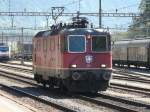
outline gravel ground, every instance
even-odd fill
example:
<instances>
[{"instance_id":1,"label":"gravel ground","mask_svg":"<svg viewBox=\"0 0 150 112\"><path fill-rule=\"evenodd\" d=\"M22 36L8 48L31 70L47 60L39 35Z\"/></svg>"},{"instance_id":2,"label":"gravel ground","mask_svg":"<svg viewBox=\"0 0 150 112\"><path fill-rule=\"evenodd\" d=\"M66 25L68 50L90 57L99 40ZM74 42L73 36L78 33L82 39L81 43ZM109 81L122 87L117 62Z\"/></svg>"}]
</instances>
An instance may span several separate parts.
<instances>
[{"instance_id":1,"label":"gravel ground","mask_svg":"<svg viewBox=\"0 0 150 112\"><path fill-rule=\"evenodd\" d=\"M58 94L58 92L50 92L50 90L44 90L44 88L38 87L34 87L30 85L19 82L19 84L17 81L13 81L13 80L2 77L0 77L0 83L6 84L7 82L7 85L12 86L13 86L22 90L27 91L33 94L35 94L40 97L56 103L59 104L69 107L73 108L78 111L81 112L97 112L101 111L102 112L116 112L115 110L109 109L105 107L99 106L94 104L88 103L90 102L82 101L82 100L67 96L62 94ZM34 107L38 107L41 111L48 112L48 110L51 110L49 109L47 110L48 107L45 107L42 105L33 100L34 101L30 101L30 98L25 97L21 97L21 98L23 102L27 102L27 105L29 101L29 105L33 105ZM58 90L53 90L56 91Z\"/></svg>"},{"instance_id":2,"label":"gravel ground","mask_svg":"<svg viewBox=\"0 0 150 112\"><path fill-rule=\"evenodd\" d=\"M41 89L38 90L37 88L29 88L30 86L31 85L26 86L28 85L24 86L23 84L19 83L19 87L28 89L31 89L30 91L32 92L33 90L33 92L38 91L38 95L41 97L46 98L49 100L55 101L55 102L68 105L68 103L70 107L74 108L79 111L86 112L100 112L98 111L107 112L111 112L115 111L104 107L98 106L85 101L81 101L80 99L75 99L71 97L72 98L65 98L55 95L50 95L48 91L47 93L49 94L44 94L44 95L40 93ZM140 94L140 93L131 92L117 89L109 89L105 92L103 93L108 94L112 96L122 97L123 98L130 99L146 103L150 103L150 99L149 96ZM0 82L5 82L5 80L0 79ZM24 100L28 100L29 99L25 97ZM128 84L128 82L123 82L126 84ZM18 84L17 84L13 86L18 86ZM42 108L42 106L39 106L39 108ZM115 81L119 82L116 80L115 80ZM12 80L7 80L10 81ZM36 106L36 101L35 104ZM138 86L137 84L136 86ZM142 86L144 86L143 84ZM57 100L56 98L57 96ZM48 112L47 110L46 112Z\"/></svg>"},{"instance_id":3,"label":"gravel ground","mask_svg":"<svg viewBox=\"0 0 150 112\"><path fill-rule=\"evenodd\" d=\"M17 103L22 105L28 108L33 111L38 112L60 112L60 110L58 110L50 106L46 105L42 103L39 103L39 102L27 97L21 95L15 92L2 87L0 87L0 94L16 102Z\"/></svg>"},{"instance_id":4,"label":"gravel ground","mask_svg":"<svg viewBox=\"0 0 150 112\"><path fill-rule=\"evenodd\" d=\"M109 88L111 89L109 89L105 92L102 93L107 94L108 94L112 96L120 97L132 100L136 101L150 104L150 96L145 95L138 93L126 91L117 89Z\"/></svg>"}]
</instances>

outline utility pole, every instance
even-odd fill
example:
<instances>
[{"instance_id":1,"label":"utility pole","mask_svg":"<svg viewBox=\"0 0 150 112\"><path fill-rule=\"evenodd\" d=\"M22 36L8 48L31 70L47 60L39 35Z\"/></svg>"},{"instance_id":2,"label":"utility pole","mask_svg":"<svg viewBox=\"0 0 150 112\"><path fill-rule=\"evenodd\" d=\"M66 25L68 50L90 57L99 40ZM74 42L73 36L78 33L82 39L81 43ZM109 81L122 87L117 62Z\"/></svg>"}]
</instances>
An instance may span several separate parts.
<instances>
[{"instance_id":1,"label":"utility pole","mask_svg":"<svg viewBox=\"0 0 150 112\"><path fill-rule=\"evenodd\" d=\"M81 0L79 0L79 7L78 11L80 12L81 2Z\"/></svg>"},{"instance_id":2,"label":"utility pole","mask_svg":"<svg viewBox=\"0 0 150 112\"><path fill-rule=\"evenodd\" d=\"M49 26L49 16L46 16L46 28L50 27Z\"/></svg>"},{"instance_id":3,"label":"utility pole","mask_svg":"<svg viewBox=\"0 0 150 112\"><path fill-rule=\"evenodd\" d=\"M4 43L3 41L3 37L4 35L2 31L2 45Z\"/></svg>"},{"instance_id":4,"label":"utility pole","mask_svg":"<svg viewBox=\"0 0 150 112\"><path fill-rule=\"evenodd\" d=\"M8 0L8 10L10 13L11 2L12 1Z\"/></svg>"},{"instance_id":5,"label":"utility pole","mask_svg":"<svg viewBox=\"0 0 150 112\"><path fill-rule=\"evenodd\" d=\"M24 28L22 26L21 31L21 64L24 65L24 49L23 44L24 46L23 40L24 42L23 37L23 32Z\"/></svg>"},{"instance_id":6,"label":"utility pole","mask_svg":"<svg viewBox=\"0 0 150 112\"><path fill-rule=\"evenodd\" d=\"M7 35L5 36L6 40L5 41L6 45L8 45L8 36Z\"/></svg>"},{"instance_id":7,"label":"utility pole","mask_svg":"<svg viewBox=\"0 0 150 112\"><path fill-rule=\"evenodd\" d=\"M102 28L102 11L101 4L101 0L99 0L99 28Z\"/></svg>"},{"instance_id":8,"label":"utility pole","mask_svg":"<svg viewBox=\"0 0 150 112\"><path fill-rule=\"evenodd\" d=\"M13 29L14 25L14 16L10 16L11 18L11 26Z\"/></svg>"}]
</instances>

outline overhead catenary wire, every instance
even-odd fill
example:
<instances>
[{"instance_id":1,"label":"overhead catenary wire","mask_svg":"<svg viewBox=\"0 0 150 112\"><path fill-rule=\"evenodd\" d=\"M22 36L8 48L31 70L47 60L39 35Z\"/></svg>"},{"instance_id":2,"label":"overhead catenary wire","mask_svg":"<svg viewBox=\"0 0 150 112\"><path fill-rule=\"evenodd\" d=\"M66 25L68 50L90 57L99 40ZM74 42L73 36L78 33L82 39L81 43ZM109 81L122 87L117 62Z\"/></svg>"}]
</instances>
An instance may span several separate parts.
<instances>
[{"instance_id":1,"label":"overhead catenary wire","mask_svg":"<svg viewBox=\"0 0 150 112\"><path fill-rule=\"evenodd\" d=\"M138 6L138 4L131 4L133 5L129 5L121 7L111 9L107 10L103 10L104 12L115 11L115 13L117 9L117 12L120 10L129 8Z\"/></svg>"},{"instance_id":2,"label":"overhead catenary wire","mask_svg":"<svg viewBox=\"0 0 150 112\"><path fill-rule=\"evenodd\" d=\"M28 6L26 7L27 11L30 11L32 9L37 8L37 11L42 11L43 9L41 7L40 1L39 3L37 0L33 0L33 2L29 2L30 7ZM72 7L74 7L74 4L79 5L79 2L79 0L71 0L70 3L69 0L68 1L66 0L64 0L66 1L58 4L64 4L62 6L66 7L66 9L69 9L71 11L73 8ZM26 23L26 21L21 18L22 19L19 19L15 18L15 23L16 27L17 27L22 24L22 26L25 24L20 22L23 21ZM126 6L117 8L120 10L127 8L128 7L132 7L130 6L134 7L131 5L136 5L134 4ZM41 19L37 18L37 23L41 23L43 21L45 20L39 20ZM7 25L8 24L7 19L6 19L2 20L5 22L5 20L6 20L6 24L4 25ZM8 7L8 0L4 0L5 2L5 4L6 2ZM11 8L12 10L15 9L13 5L13 3ZM53 0L56 1L56 5L58 0ZM83 8L83 4L84 3L80 4L80 6L81 4ZM84 0L80 0L80 3L82 1ZM35 23L36 22L32 22L32 20L31 23ZM76 8L78 9L78 5ZM31 18L27 19L29 20ZM65 2L69 2L68 3L67 3ZM50 4L49 2L48 4ZM29 22L30 22L30 21L27 21ZM62 0L59 0L60 1ZM70 7L71 5L71 8Z\"/></svg>"}]
</instances>

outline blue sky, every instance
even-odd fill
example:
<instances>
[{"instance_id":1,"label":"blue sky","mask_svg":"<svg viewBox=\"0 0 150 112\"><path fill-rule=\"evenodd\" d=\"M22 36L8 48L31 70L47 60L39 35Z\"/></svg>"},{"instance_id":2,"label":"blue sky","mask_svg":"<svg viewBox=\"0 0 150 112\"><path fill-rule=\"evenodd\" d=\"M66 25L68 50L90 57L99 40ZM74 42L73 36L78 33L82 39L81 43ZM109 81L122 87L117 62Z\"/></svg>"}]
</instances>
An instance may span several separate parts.
<instances>
[{"instance_id":1,"label":"blue sky","mask_svg":"<svg viewBox=\"0 0 150 112\"><path fill-rule=\"evenodd\" d=\"M10 0L11 1L10 6L10 10L13 11L25 11L23 10L30 11L51 11L51 7L56 6L65 6L65 12L77 12L77 11L79 8L78 0ZM102 0L102 8L103 12L115 12L115 11L118 7L118 12L138 12L138 6L141 0ZM42 27L46 26L46 18L44 17L15 17L14 20L14 25L17 27L30 27L35 26ZM133 19L129 18L103 18L103 20L102 22L105 27L109 26L110 27L117 27L115 26L124 27L128 27L132 21L131 20ZM99 0L81 0L81 4L80 11L83 12L98 12L99 6ZM4 27L2 26L8 27L11 25L10 22L10 17L0 17L1 23L0 22L0 27ZM9 7L8 2L9 0L0 0L0 11L7 11L9 10L8 5ZM98 18L96 17L89 17L90 22L93 22L95 26L98 26ZM60 20L58 21L67 21L71 18L62 17L58 19ZM50 19L49 24L52 24L53 22L54 21Z\"/></svg>"}]
</instances>

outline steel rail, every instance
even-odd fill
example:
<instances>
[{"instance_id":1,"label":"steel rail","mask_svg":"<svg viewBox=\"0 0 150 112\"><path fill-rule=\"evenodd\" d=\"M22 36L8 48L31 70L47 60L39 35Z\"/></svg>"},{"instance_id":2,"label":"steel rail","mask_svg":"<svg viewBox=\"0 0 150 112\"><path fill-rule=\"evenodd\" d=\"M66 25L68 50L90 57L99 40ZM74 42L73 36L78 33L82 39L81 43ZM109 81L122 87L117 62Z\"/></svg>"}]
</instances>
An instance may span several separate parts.
<instances>
[{"instance_id":1,"label":"steel rail","mask_svg":"<svg viewBox=\"0 0 150 112\"><path fill-rule=\"evenodd\" d=\"M37 84L32 78L16 75L18 74L9 73L2 71L0 71L0 76L5 77L18 81L28 84L35 86L39 86L39 84ZM22 78L25 79L27 80L22 80ZM34 82L36 83L33 83Z\"/></svg>"},{"instance_id":2,"label":"steel rail","mask_svg":"<svg viewBox=\"0 0 150 112\"><path fill-rule=\"evenodd\" d=\"M125 88L124 89L124 90L128 90L129 92L129 90L133 92L135 92L147 94L149 95L150 90L148 89L141 88L137 87L135 87L124 85L111 83L110 82L111 86L116 87L120 88L120 89L121 89ZM27 79L35 81L34 80L34 79L30 77L26 76L24 76L14 73L10 73L14 75L12 76L17 76L18 77ZM7 74L9 73L6 71L0 71ZM22 71L21 67L20 70ZM17 69L18 71L18 66ZM119 87L123 87L123 88L122 88ZM15 67L14 66L14 68L15 68Z\"/></svg>"},{"instance_id":3,"label":"steel rail","mask_svg":"<svg viewBox=\"0 0 150 112\"><path fill-rule=\"evenodd\" d=\"M116 88L129 91L136 92L143 94L150 95L150 90L148 89L144 90L146 89L142 89L138 87L134 87L123 85L125 86L119 85L121 84L117 84L109 83L111 84L110 88ZM29 82L26 83L30 83L30 81L33 81L34 81L34 79L30 77L26 76L18 75L20 74L11 73L11 74L7 72L5 71L0 71L1 74L4 73L8 75L9 74L10 74L10 77L14 77L15 76L21 78L28 79L29 81ZM16 80L16 79L15 78L15 80Z\"/></svg>"},{"instance_id":4,"label":"steel rail","mask_svg":"<svg viewBox=\"0 0 150 112\"><path fill-rule=\"evenodd\" d=\"M12 68L16 70L25 72L32 73L33 70L29 69L16 67L11 65L5 65L0 63L0 67Z\"/></svg>"},{"instance_id":5,"label":"steel rail","mask_svg":"<svg viewBox=\"0 0 150 112\"><path fill-rule=\"evenodd\" d=\"M113 109L119 110L124 112L128 111L133 112L139 112L137 111L123 106L113 104L109 102L103 101L97 100L99 99L94 99L90 97L79 95L75 95L75 97L78 97L83 100L88 101L95 104L100 105ZM11 79L19 81L24 83L31 84L35 86L39 85L38 84L34 84L29 81L26 81L21 79L15 78L12 76L6 76L7 78L11 78ZM107 95L107 98L120 101L121 100L115 97L109 97L111 96L108 97ZM125 102L130 102L131 105L133 103L129 101L124 99L124 100L121 101L123 102L127 103ZM141 106L145 105L140 103L135 102L132 102ZM104 97L104 94L103 96L99 94L98 96L99 96L102 97L100 96ZM150 105L146 106L149 107L149 106ZM7 73L6 75L8 75ZM106 95L105 96L106 98Z\"/></svg>"},{"instance_id":6,"label":"steel rail","mask_svg":"<svg viewBox=\"0 0 150 112\"><path fill-rule=\"evenodd\" d=\"M6 64L17 65L23 65L20 63L21 64L18 63L6 62ZM30 67L32 67L32 65L28 65L24 64L23 66ZM17 61L18 61L18 60L17 59ZM19 61L20 61L20 60L19 59Z\"/></svg>"},{"instance_id":7,"label":"steel rail","mask_svg":"<svg viewBox=\"0 0 150 112\"><path fill-rule=\"evenodd\" d=\"M83 100L89 101L93 103L108 107L114 109L119 110L124 112L128 111L135 112L139 112L137 110L124 107L125 106L116 105L108 102L97 100L99 99L95 99L85 96L84 96L78 95L80 96L76 96L82 99L83 97ZM148 107L146 108L150 108L150 105L137 102L133 101L132 102L125 99L119 98L108 96L102 94L98 94L98 96L102 97L106 97L112 100L115 100L123 102L134 105ZM35 86L39 85L38 84L34 84L29 81L22 80L17 78L12 78L15 76L13 75L11 76L7 76L5 77L11 78L15 80L18 80L25 83L34 85ZM27 77L22 77L24 78L25 78ZM7 73L6 75L8 75ZM23 76L19 76L21 77Z\"/></svg>"},{"instance_id":8,"label":"steel rail","mask_svg":"<svg viewBox=\"0 0 150 112\"><path fill-rule=\"evenodd\" d=\"M122 84L110 83L110 85L115 86L117 86L131 89L138 90L146 92L150 92L150 89L146 88L141 88L133 86L125 85Z\"/></svg>"},{"instance_id":9,"label":"steel rail","mask_svg":"<svg viewBox=\"0 0 150 112\"><path fill-rule=\"evenodd\" d=\"M102 99L99 100L98 98L94 98L86 96L81 95L77 97L79 97L79 98L84 100L87 101L91 102L95 104L102 105L109 108L121 111L122 112L139 112L139 110L141 107L144 108L150 109L150 105L142 103L129 100L117 97L114 97L102 94L99 94L97 95L105 100L100 100ZM105 99L111 100L111 101L115 102L119 102L126 105L126 106L112 103L113 102L106 101ZM132 109L133 107L132 108L128 107L127 107L127 103L129 107L130 106L134 106L138 108L139 106L139 109Z\"/></svg>"},{"instance_id":10,"label":"steel rail","mask_svg":"<svg viewBox=\"0 0 150 112\"><path fill-rule=\"evenodd\" d=\"M138 78L136 77L132 77L128 76L130 77L118 76L113 76L113 79L123 80L130 81L139 82L143 83L150 84L150 80Z\"/></svg>"},{"instance_id":11,"label":"steel rail","mask_svg":"<svg viewBox=\"0 0 150 112\"><path fill-rule=\"evenodd\" d=\"M113 73L118 74L122 73L120 74L124 75L133 76L134 75L134 77L139 77L140 76L148 78L150 78L150 76L146 75L143 74L145 73L141 74L142 72L142 71L141 69L141 73L137 73L136 71L134 72L135 71L131 71L127 69L121 69L117 68L116 70L118 71L113 70ZM131 75L132 73L133 75Z\"/></svg>"},{"instance_id":12,"label":"steel rail","mask_svg":"<svg viewBox=\"0 0 150 112\"><path fill-rule=\"evenodd\" d=\"M0 86L4 87L16 92L27 96L33 99L43 103L51 106L57 109L67 112L77 112L73 109L69 108L62 105L60 105L54 102L46 100L46 99L38 97L38 96L28 93L24 91L18 89L14 87L12 87L2 84L0 84Z\"/></svg>"},{"instance_id":13,"label":"steel rail","mask_svg":"<svg viewBox=\"0 0 150 112\"><path fill-rule=\"evenodd\" d=\"M145 95L149 95L150 97L150 92L136 89L127 87L122 87L122 85L115 85L111 84L109 87L109 88L122 90L127 91L134 92L135 93L139 93Z\"/></svg>"}]
</instances>

